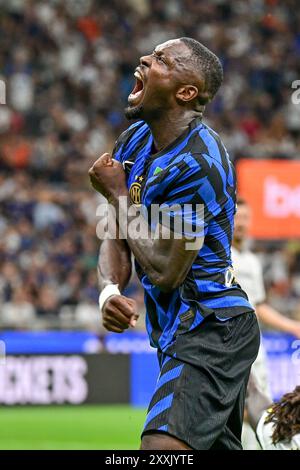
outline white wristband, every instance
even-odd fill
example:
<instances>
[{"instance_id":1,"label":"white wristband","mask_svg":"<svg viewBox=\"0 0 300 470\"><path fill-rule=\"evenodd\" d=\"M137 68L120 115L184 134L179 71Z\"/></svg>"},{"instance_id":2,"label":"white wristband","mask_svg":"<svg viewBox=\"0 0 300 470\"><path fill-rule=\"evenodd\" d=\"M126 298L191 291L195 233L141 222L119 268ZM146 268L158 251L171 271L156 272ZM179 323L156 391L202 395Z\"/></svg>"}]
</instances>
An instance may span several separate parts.
<instances>
[{"instance_id":1,"label":"white wristband","mask_svg":"<svg viewBox=\"0 0 300 470\"><path fill-rule=\"evenodd\" d=\"M107 284L109 285L105 286L99 296L99 303L100 311L102 314L102 309L104 305L104 304L108 298L114 295L121 295L121 292L119 291L118 284Z\"/></svg>"}]
</instances>

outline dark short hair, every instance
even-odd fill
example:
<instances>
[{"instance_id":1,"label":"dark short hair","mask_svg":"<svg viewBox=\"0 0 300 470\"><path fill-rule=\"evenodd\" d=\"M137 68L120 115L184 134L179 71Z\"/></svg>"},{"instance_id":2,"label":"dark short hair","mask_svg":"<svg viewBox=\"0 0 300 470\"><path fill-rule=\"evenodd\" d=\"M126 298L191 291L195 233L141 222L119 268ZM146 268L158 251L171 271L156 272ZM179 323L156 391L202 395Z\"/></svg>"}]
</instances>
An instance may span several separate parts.
<instances>
[{"instance_id":1,"label":"dark short hair","mask_svg":"<svg viewBox=\"0 0 300 470\"><path fill-rule=\"evenodd\" d=\"M191 59L195 68L203 78L205 83L205 91L208 93L209 97L206 102L212 100L222 83L223 79L223 68L220 59L212 52L206 47L202 44L196 40L188 37L183 37L179 39L188 47L191 52ZM206 104L203 101L201 104Z\"/></svg>"},{"instance_id":2,"label":"dark short hair","mask_svg":"<svg viewBox=\"0 0 300 470\"><path fill-rule=\"evenodd\" d=\"M236 202L237 206L248 206L248 204L246 200L247 199L242 198L244 197L238 196L237 197L237 198Z\"/></svg>"}]
</instances>

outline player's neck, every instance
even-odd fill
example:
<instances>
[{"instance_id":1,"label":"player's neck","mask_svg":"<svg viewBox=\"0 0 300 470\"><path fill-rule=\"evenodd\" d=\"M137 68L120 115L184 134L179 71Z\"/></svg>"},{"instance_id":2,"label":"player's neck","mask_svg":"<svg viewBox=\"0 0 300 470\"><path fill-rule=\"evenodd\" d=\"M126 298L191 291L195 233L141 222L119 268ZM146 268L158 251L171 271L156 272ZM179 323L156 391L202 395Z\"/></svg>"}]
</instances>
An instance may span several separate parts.
<instances>
[{"instance_id":1,"label":"player's neck","mask_svg":"<svg viewBox=\"0 0 300 470\"><path fill-rule=\"evenodd\" d=\"M198 117L202 117L202 113L194 111L189 110L183 114L181 110L178 112L174 112L174 109L172 112L164 114L152 121L152 120L147 121L152 133L154 141L155 150L160 151L164 149L183 133L188 127L192 120Z\"/></svg>"}]
</instances>

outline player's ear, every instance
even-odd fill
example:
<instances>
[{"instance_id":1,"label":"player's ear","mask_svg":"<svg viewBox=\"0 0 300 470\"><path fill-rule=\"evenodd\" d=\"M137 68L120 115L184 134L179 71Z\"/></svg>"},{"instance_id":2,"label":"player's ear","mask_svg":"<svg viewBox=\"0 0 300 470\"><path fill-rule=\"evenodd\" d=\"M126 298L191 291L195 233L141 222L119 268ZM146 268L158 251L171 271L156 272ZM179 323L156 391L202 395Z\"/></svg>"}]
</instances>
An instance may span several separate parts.
<instances>
[{"instance_id":1,"label":"player's ear","mask_svg":"<svg viewBox=\"0 0 300 470\"><path fill-rule=\"evenodd\" d=\"M194 100L198 95L198 89L196 86L192 85L182 85L177 91L176 95L176 99L182 102L188 102Z\"/></svg>"}]
</instances>

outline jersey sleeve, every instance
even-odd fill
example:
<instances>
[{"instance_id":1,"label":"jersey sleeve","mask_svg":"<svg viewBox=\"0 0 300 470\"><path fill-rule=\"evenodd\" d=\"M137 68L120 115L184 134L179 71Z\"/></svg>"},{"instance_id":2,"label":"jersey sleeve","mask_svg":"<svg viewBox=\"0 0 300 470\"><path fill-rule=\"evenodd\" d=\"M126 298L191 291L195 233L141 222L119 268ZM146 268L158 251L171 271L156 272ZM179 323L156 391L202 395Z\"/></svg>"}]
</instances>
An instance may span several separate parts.
<instances>
[{"instance_id":1,"label":"jersey sleeve","mask_svg":"<svg viewBox=\"0 0 300 470\"><path fill-rule=\"evenodd\" d=\"M130 142L134 136L134 135L144 124L141 120L132 125L122 133L116 141L112 153L112 157L123 164L129 156L130 152Z\"/></svg>"},{"instance_id":2,"label":"jersey sleeve","mask_svg":"<svg viewBox=\"0 0 300 470\"><path fill-rule=\"evenodd\" d=\"M178 162L174 162L174 168L171 172L170 183L164 195L164 200L163 207L170 217L171 221L171 228L175 233L179 232L184 236L188 238L193 237L205 237L210 223L222 210L229 197L223 191L224 183L221 172L223 170L210 161L198 155L187 154L179 157Z\"/></svg>"}]
</instances>

